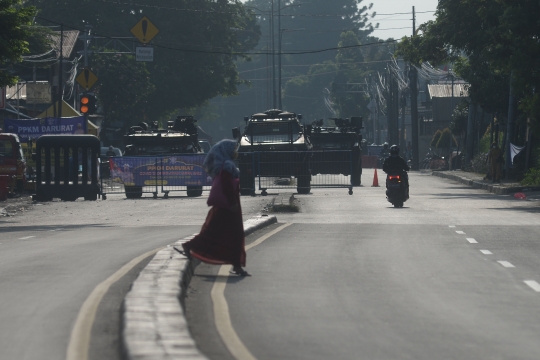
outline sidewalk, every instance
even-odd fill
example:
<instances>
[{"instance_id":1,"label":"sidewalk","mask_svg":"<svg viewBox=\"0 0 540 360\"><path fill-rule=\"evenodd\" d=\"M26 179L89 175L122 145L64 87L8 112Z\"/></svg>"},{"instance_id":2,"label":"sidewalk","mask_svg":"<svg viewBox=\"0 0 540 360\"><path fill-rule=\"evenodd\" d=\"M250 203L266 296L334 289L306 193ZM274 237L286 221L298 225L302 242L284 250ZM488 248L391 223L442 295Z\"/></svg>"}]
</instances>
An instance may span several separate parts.
<instances>
[{"instance_id":1,"label":"sidewalk","mask_svg":"<svg viewBox=\"0 0 540 360\"><path fill-rule=\"evenodd\" d=\"M471 172L467 172L459 170L455 170L453 171L433 171L432 175L457 181L457 182L468 185L474 188L483 189L495 194L504 195L520 192L540 191L540 186L524 186L515 180L502 180L501 183L494 183L490 180L484 180L485 174L480 174Z\"/></svg>"}]
</instances>

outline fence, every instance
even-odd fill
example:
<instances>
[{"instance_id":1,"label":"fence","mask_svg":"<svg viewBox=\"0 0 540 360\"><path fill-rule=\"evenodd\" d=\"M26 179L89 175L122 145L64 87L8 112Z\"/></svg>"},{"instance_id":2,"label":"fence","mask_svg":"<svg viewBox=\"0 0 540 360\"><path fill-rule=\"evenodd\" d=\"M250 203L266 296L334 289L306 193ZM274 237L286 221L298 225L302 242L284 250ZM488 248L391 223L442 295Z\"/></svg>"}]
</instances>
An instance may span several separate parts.
<instances>
[{"instance_id":1,"label":"fence","mask_svg":"<svg viewBox=\"0 0 540 360\"><path fill-rule=\"evenodd\" d=\"M262 195L266 195L268 189L296 189L300 193L308 193L313 188L348 188L351 195L353 187L360 185L361 163L359 154L349 150L334 150L332 151L275 151L253 152L240 154L237 165L240 169L240 190L243 195L253 194L256 189L262 191ZM167 198L170 192L185 191L188 196L200 196L202 192L210 190L212 180L201 167L206 155L189 154L176 156L120 157L110 157L109 161L101 163L101 183L102 195L105 200L108 194L125 194L127 198L139 198L145 193L151 193L155 199L161 193Z\"/></svg>"},{"instance_id":2,"label":"fence","mask_svg":"<svg viewBox=\"0 0 540 360\"><path fill-rule=\"evenodd\" d=\"M309 193L312 188L348 188L351 195L353 186L360 186L361 162L359 155L349 150L333 150L331 151L269 151L240 154L239 162L241 194L249 194L255 192L255 186L262 191L262 195L266 195L268 189L297 189L298 193Z\"/></svg>"},{"instance_id":3,"label":"fence","mask_svg":"<svg viewBox=\"0 0 540 360\"><path fill-rule=\"evenodd\" d=\"M185 191L188 196L200 196L203 190L210 190L211 179L202 168L203 161L206 155L194 154L184 154L186 155L167 156L112 157L101 165L101 182L102 194L106 200L106 194L125 194L127 198L140 198L143 193L151 193L155 199L160 192L167 198L170 192Z\"/></svg>"}]
</instances>

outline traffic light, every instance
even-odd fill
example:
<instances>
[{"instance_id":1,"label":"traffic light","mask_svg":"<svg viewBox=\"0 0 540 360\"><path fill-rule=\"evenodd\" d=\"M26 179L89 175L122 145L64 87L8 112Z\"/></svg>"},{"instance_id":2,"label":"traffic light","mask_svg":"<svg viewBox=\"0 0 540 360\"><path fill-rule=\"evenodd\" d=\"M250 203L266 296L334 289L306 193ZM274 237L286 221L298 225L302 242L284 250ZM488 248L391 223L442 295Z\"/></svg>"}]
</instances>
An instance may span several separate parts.
<instances>
[{"instance_id":1,"label":"traffic light","mask_svg":"<svg viewBox=\"0 0 540 360\"><path fill-rule=\"evenodd\" d=\"M86 114L90 115L95 113L96 109L96 99L95 95L91 94L82 94L80 98L80 111L82 114Z\"/></svg>"}]
</instances>

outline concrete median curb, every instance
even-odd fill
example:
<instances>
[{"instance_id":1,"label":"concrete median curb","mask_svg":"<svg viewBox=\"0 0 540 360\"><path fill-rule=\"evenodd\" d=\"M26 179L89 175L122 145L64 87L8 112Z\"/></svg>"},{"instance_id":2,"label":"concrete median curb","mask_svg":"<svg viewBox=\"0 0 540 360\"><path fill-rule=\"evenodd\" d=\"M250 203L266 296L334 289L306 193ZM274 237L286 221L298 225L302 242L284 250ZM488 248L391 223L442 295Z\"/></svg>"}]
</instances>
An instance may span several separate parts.
<instances>
[{"instance_id":1,"label":"concrete median curb","mask_svg":"<svg viewBox=\"0 0 540 360\"><path fill-rule=\"evenodd\" d=\"M181 249L181 244L194 236L178 240L174 245L159 251L138 276L124 300L122 312L122 341L125 358L132 360L185 359L208 359L198 349L190 334L185 316L183 303L193 272L194 266L187 258L176 251L174 247ZM244 221L244 228L246 236L264 227L277 222L277 218L273 216L258 216Z\"/></svg>"},{"instance_id":2,"label":"concrete median curb","mask_svg":"<svg viewBox=\"0 0 540 360\"><path fill-rule=\"evenodd\" d=\"M540 187L536 186L505 186L497 183L493 184L488 183L484 181L475 180L466 178L458 175L445 172L434 171L432 174L434 176L453 180L458 182L478 189L482 189L498 195L505 195L514 193L518 192L529 191L539 191Z\"/></svg>"}]
</instances>

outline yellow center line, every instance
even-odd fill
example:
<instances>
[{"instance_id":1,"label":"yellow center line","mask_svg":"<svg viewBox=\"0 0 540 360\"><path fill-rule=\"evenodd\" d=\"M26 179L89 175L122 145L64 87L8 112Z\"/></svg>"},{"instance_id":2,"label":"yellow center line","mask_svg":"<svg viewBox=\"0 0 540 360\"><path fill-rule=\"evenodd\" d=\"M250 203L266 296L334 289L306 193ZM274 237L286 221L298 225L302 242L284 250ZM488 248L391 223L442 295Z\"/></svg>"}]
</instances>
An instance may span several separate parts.
<instances>
[{"instance_id":1,"label":"yellow center line","mask_svg":"<svg viewBox=\"0 0 540 360\"><path fill-rule=\"evenodd\" d=\"M224 293L231 268L231 265L224 265L219 268L218 274L211 291L211 296L213 303L214 315L214 319L217 330L226 346L233 357L238 360L257 360L243 343L234 329L230 316L229 309ZM246 251L260 244L269 238L292 224L293 223L287 223L259 238L255 241L245 247Z\"/></svg>"},{"instance_id":2,"label":"yellow center line","mask_svg":"<svg viewBox=\"0 0 540 360\"><path fill-rule=\"evenodd\" d=\"M111 286L125 275L138 264L146 258L165 248L161 247L147 252L130 261L108 278L97 286L88 297L83 304L79 312L71 333L66 356L66 360L87 360L92 328L98 307L103 297Z\"/></svg>"}]
</instances>

